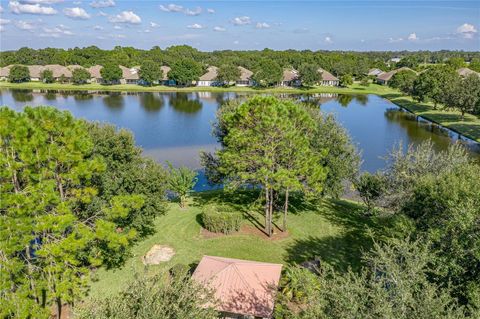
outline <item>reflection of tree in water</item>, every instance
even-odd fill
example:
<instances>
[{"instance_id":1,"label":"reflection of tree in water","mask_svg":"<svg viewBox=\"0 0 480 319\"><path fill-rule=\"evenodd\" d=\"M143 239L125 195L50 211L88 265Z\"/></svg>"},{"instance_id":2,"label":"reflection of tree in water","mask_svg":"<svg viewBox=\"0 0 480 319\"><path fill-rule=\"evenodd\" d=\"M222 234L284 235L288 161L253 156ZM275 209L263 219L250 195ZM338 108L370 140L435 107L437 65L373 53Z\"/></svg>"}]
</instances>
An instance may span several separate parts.
<instances>
[{"instance_id":1,"label":"reflection of tree in water","mask_svg":"<svg viewBox=\"0 0 480 319\"><path fill-rule=\"evenodd\" d=\"M46 90L44 96L46 100L56 100L57 98L57 91L55 90Z\"/></svg>"},{"instance_id":2,"label":"reflection of tree in water","mask_svg":"<svg viewBox=\"0 0 480 319\"><path fill-rule=\"evenodd\" d=\"M197 99L189 99L189 98L187 94L179 93L176 94L172 94L170 98L170 105L177 111L185 113L195 113L201 110L202 106L202 103Z\"/></svg>"},{"instance_id":3,"label":"reflection of tree in water","mask_svg":"<svg viewBox=\"0 0 480 319\"><path fill-rule=\"evenodd\" d=\"M368 95L366 94L359 94L355 96L355 99L360 105L365 106L368 104Z\"/></svg>"},{"instance_id":4,"label":"reflection of tree in water","mask_svg":"<svg viewBox=\"0 0 480 319\"><path fill-rule=\"evenodd\" d=\"M164 102L163 97L155 93L141 93L140 96L140 104L143 109L149 112L156 112L160 110L164 105Z\"/></svg>"},{"instance_id":5,"label":"reflection of tree in water","mask_svg":"<svg viewBox=\"0 0 480 319\"><path fill-rule=\"evenodd\" d=\"M74 94L74 100L79 101L84 101L88 100L93 99L93 95L86 92L80 92L82 93L78 93Z\"/></svg>"},{"instance_id":6,"label":"reflection of tree in water","mask_svg":"<svg viewBox=\"0 0 480 319\"><path fill-rule=\"evenodd\" d=\"M111 93L109 94L103 98L103 102L106 106L110 108L115 109L123 108L124 104L124 99L121 93Z\"/></svg>"},{"instance_id":7,"label":"reflection of tree in water","mask_svg":"<svg viewBox=\"0 0 480 319\"><path fill-rule=\"evenodd\" d=\"M28 102L33 101L34 98L31 90L22 90L14 89L10 92L12 92L12 96L15 101L20 102Z\"/></svg>"},{"instance_id":8,"label":"reflection of tree in water","mask_svg":"<svg viewBox=\"0 0 480 319\"><path fill-rule=\"evenodd\" d=\"M340 94L337 98L338 103L343 107L347 107L351 102L354 98L354 96L353 95L343 94L341 96Z\"/></svg>"}]
</instances>

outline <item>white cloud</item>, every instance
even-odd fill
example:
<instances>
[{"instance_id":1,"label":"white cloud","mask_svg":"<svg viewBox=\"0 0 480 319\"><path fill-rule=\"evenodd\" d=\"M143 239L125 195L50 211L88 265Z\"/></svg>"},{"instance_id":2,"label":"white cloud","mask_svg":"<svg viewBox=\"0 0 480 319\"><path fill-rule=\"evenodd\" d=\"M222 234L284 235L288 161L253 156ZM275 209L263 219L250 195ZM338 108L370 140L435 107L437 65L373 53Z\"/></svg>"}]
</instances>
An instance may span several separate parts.
<instances>
[{"instance_id":1,"label":"white cloud","mask_svg":"<svg viewBox=\"0 0 480 319\"><path fill-rule=\"evenodd\" d=\"M29 14L33 14L52 15L57 13L57 12L54 8L50 7L41 6L39 3L33 4L27 4L21 3L17 1L10 1L9 3L9 7L12 13L19 14L27 13Z\"/></svg>"},{"instance_id":2,"label":"white cloud","mask_svg":"<svg viewBox=\"0 0 480 319\"><path fill-rule=\"evenodd\" d=\"M211 14L215 13L215 10L213 9L209 8L208 7L207 12Z\"/></svg>"},{"instance_id":3,"label":"white cloud","mask_svg":"<svg viewBox=\"0 0 480 319\"><path fill-rule=\"evenodd\" d=\"M214 31L219 32L225 32L226 30L226 28L218 26L215 26L213 29Z\"/></svg>"},{"instance_id":4,"label":"white cloud","mask_svg":"<svg viewBox=\"0 0 480 319\"><path fill-rule=\"evenodd\" d=\"M232 19L232 23L235 25L244 25L251 24L251 20L250 17L246 16L242 16L240 17L234 17L236 18Z\"/></svg>"},{"instance_id":5,"label":"white cloud","mask_svg":"<svg viewBox=\"0 0 480 319\"><path fill-rule=\"evenodd\" d=\"M93 27L94 30L101 31L99 30L103 30L105 29L101 26L97 25Z\"/></svg>"},{"instance_id":6,"label":"white cloud","mask_svg":"<svg viewBox=\"0 0 480 319\"><path fill-rule=\"evenodd\" d=\"M104 17L108 15L104 12L102 11L101 11L98 13L98 15Z\"/></svg>"},{"instance_id":7,"label":"white cloud","mask_svg":"<svg viewBox=\"0 0 480 319\"><path fill-rule=\"evenodd\" d=\"M188 25L187 28L194 29L202 29L205 27L197 23L193 23L195 24Z\"/></svg>"},{"instance_id":8,"label":"white cloud","mask_svg":"<svg viewBox=\"0 0 480 319\"><path fill-rule=\"evenodd\" d=\"M0 12L1 14L4 10L2 6L0 4Z\"/></svg>"},{"instance_id":9,"label":"white cloud","mask_svg":"<svg viewBox=\"0 0 480 319\"><path fill-rule=\"evenodd\" d=\"M331 37L330 36L326 36L324 39L324 42L328 44L334 43L333 42L333 41Z\"/></svg>"},{"instance_id":10,"label":"white cloud","mask_svg":"<svg viewBox=\"0 0 480 319\"><path fill-rule=\"evenodd\" d=\"M151 30L149 29L144 29L146 30L142 30L136 31L139 33L151 33Z\"/></svg>"},{"instance_id":11,"label":"white cloud","mask_svg":"<svg viewBox=\"0 0 480 319\"><path fill-rule=\"evenodd\" d=\"M51 28L43 28L43 33L39 33L41 37L49 37L58 38L64 35L70 36L74 34L69 30L70 29L66 26L61 24L55 27Z\"/></svg>"},{"instance_id":12,"label":"white cloud","mask_svg":"<svg viewBox=\"0 0 480 319\"><path fill-rule=\"evenodd\" d=\"M202 10L200 7L198 7L194 9L185 9L184 13L187 15L192 16L197 16L201 14Z\"/></svg>"},{"instance_id":13,"label":"white cloud","mask_svg":"<svg viewBox=\"0 0 480 319\"><path fill-rule=\"evenodd\" d=\"M22 3L37 4L52 4L64 2L64 0L21 0Z\"/></svg>"},{"instance_id":14,"label":"white cloud","mask_svg":"<svg viewBox=\"0 0 480 319\"><path fill-rule=\"evenodd\" d=\"M270 28L270 25L268 23L264 22L259 22L256 24L256 28L259 29L263 29Z\"/></svg>"},{"instance_id":15,"label":"white cloud","mask_svg":"<svg viewBox=\"0 0 480 319\"><path fill-rule=\"evenodd\" d=\"M14 23L16 27L22 30L31 31L36 29L37 27L33 22L21 20L17 20L19 21L15 21Z\"/></svg>"},{"instance_id":16,"label":"white cloud","mask_svg":"<svg viewBox=\"0 0 480 319\"><path fill-rule=\"evenodd\" d=\"M238 45L240 42L238 40L236 40L232 42L234 43L232 44Z\"/></svg>"},{"instance_id":17,"label":"white cloud","mask_svg":"<svg viewBox=\"0 0 480 319\"><path fill-rule=\"evenodd\" d=\"M113 23L121 23L136 24L140 24L141 22L141 18L136 14L132 11L124 11L119 14L116 15L109 18L109 21Z\"/></svg>"},{"instance_id":18,"label":"white cloud","mask_svg":"<svg viewBox=\"0 0 480 319\"><path fill-rule=\"evenodd\" d=\"M183 7L179 5L171 4L170 4L166 6L162 5L159 6L162 11L169 12L181 12L183 11Z\"/></svg>"},{"instance_id":19,"label":"white cloud","mask_svg":"<svg viewBox=\"0 0 480 319\"><path fill-rule=\"evenodd\" d=\"M99 8L114 7L116 4L114 0L95 0L90 3L90 6L94 8Z\"/></svg>"},{"instance_id":20,"label":"white cloud","mask_svg":"<svg viewBox=\"0 0 480 319\"><path fill-rule=\"evenodd\" d=\"M394 38L390 37L389 39L389 43L394 43L403 41L403 38L399 37L401 38Z\"/></svg>"},{"instance_id":21,"label":"white cloud","mask_svg":"<svg viewBox=\"0 0 480 319\"><path fill-rule=\"evenodd\" d=\"M117 25L116 24L113 28L116 30L120 30L123 28L121 27Z\"/></svg>"},{"instance_id":22,"label":"white cloud","mask_svg":"<svg viewBox=\"0 0 480 319\"><path fill-rule=\"evenodd\" d=\"M415 41L419 40L419 39L416 34L417 33L412 33L410 34L409 34L407 39L410 41Z\"/></svg>"},{"instance_id":23,"label":"white cloud","mask_svg":"<svg viewBox=\"0 0 480 319\"><path fill-rule=\"evenodd\" d=\"M0 25L2 25L9 24L11 21L7 19L0 18Z\"/></svg>"},{"instance_id":24,"label":"white cloud","mask_svg":"<svg viewBox=\"0 0 480 319\"><path fill-rule=\"evenodd\" d=\"M5 31L5 27L2 25L0 25L0 32L1 32Z\"/></svg>"},{"instance_id":25,"label":"white cloud","mask_svg":"<svg viewBox=\"0 0 480 319\"><path fill-rule=\"evenodd\" d=\"M468 23L464 23L464 24L458 27L456 31L457 31L458 34L464 38L469 39L473 38L474 36L477 32L477 30L474 25Z\"/></svg>"},{"instance_id":26,"label":"white cloud","mask_svg":"<svg viewBox=\"0 0 480 319\"><path fill-rule=\"evenodd\" d=\"M155 27L159 27L159 24L158 24L154 22L150 22L150 27L155 28Z\"/></svg>"},{"instance_id":27,"label":"white cloud","mask_svg":"<svg viewBox=\"0 0 480 319\"><path fill-rule=\"evenodd\" d=\"M75 19L89 19L90 17L90 16L83 8L77 7L73 7L75 8L65 8L63 11L66 16Z\"/></svg>"}]
</instances>

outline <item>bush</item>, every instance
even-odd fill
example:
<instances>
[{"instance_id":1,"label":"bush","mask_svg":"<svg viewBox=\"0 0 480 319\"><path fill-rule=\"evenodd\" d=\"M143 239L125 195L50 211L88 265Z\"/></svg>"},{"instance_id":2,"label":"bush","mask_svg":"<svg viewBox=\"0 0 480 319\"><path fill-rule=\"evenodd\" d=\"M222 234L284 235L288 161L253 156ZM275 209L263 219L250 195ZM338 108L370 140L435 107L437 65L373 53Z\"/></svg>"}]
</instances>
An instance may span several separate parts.
<instances>
[{"instance_id":1,"label":"bush","mask_svg":"<svg viewBox=\"0 0 480 319\"><path fill-rule=\"evenodd\" d=\"M219 208L215 206L209 206L204 209L202 216L202 221L206 229L212 232L219 233L228 234L239 230L240 228L243 217L240 213L236 212L229 211L224 208Z\"/></svg>"}]
</instances>

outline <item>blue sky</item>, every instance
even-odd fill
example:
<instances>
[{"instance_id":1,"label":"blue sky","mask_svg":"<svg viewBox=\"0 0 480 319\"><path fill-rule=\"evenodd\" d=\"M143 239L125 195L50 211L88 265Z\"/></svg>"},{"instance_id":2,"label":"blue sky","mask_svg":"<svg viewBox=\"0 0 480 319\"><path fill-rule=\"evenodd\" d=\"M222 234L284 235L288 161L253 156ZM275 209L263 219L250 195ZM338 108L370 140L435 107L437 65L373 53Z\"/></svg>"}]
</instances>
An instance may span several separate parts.
<instances>
[{"instance_id":1,"label":"blue sky","mask_svg":"<svg viewBox=\"0 0 480 319\"><path fill-rule=\"evenodd\" d=\"M274 49L349 50L438 50L443 49L480 50L480 1L400 1L388 0L366 1L148 1L104 0L0 0L0 50L9 50L27 46L35 48L54 47L68 48L95 45L101 48L111 48L116 45L137 47L147 49L157 45L163 48L176 44L187 44L205 51L221 49L262 49L267 47Z\"/></svg>"}]
</instances>

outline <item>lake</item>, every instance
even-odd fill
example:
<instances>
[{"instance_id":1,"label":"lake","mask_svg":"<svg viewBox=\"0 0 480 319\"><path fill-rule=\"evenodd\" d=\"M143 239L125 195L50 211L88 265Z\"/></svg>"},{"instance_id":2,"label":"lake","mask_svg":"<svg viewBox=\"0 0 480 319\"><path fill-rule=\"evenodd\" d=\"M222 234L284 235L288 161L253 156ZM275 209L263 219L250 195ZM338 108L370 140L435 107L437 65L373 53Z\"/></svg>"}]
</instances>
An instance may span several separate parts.
<instances>
[{"instance_id":1,"label":"lake","mask_svg":"<svg viewBox=\"0 0 480 319\"><path fill-rule=\"evenodd\" d=\"M51 105L63 110L69 110L74 116L94 121L107 122L132 131L138 145L144 149L145 154L162 163L170 160L175 166L184 165L196 169L201 169L198 154L200 150L213 151L218 145L215 138L211 135L211 125L215 120L215 113L224 100L247 97L249 93L218 93L204 92L182 93L116 93L15 90L0 90L0 105L5 105L20 111L25 105ZM327 94L299 95L279 94L280 97L289 97L314 101L323 111L335 114L338 120L349 132L362 153L362 169L371 172L384 168L385 162L382 158L399 142L406 146L411 143L416 144L431 139L436 149L443 150L450 144L458 140L465 144L474 157L480 158L480 145L461 137L455 133L432 124L404 111L391 102L375 95L347 95ZM205 189L204 177L200 174L200 180L196 190Z\"/></svg>"}]
</instances>

